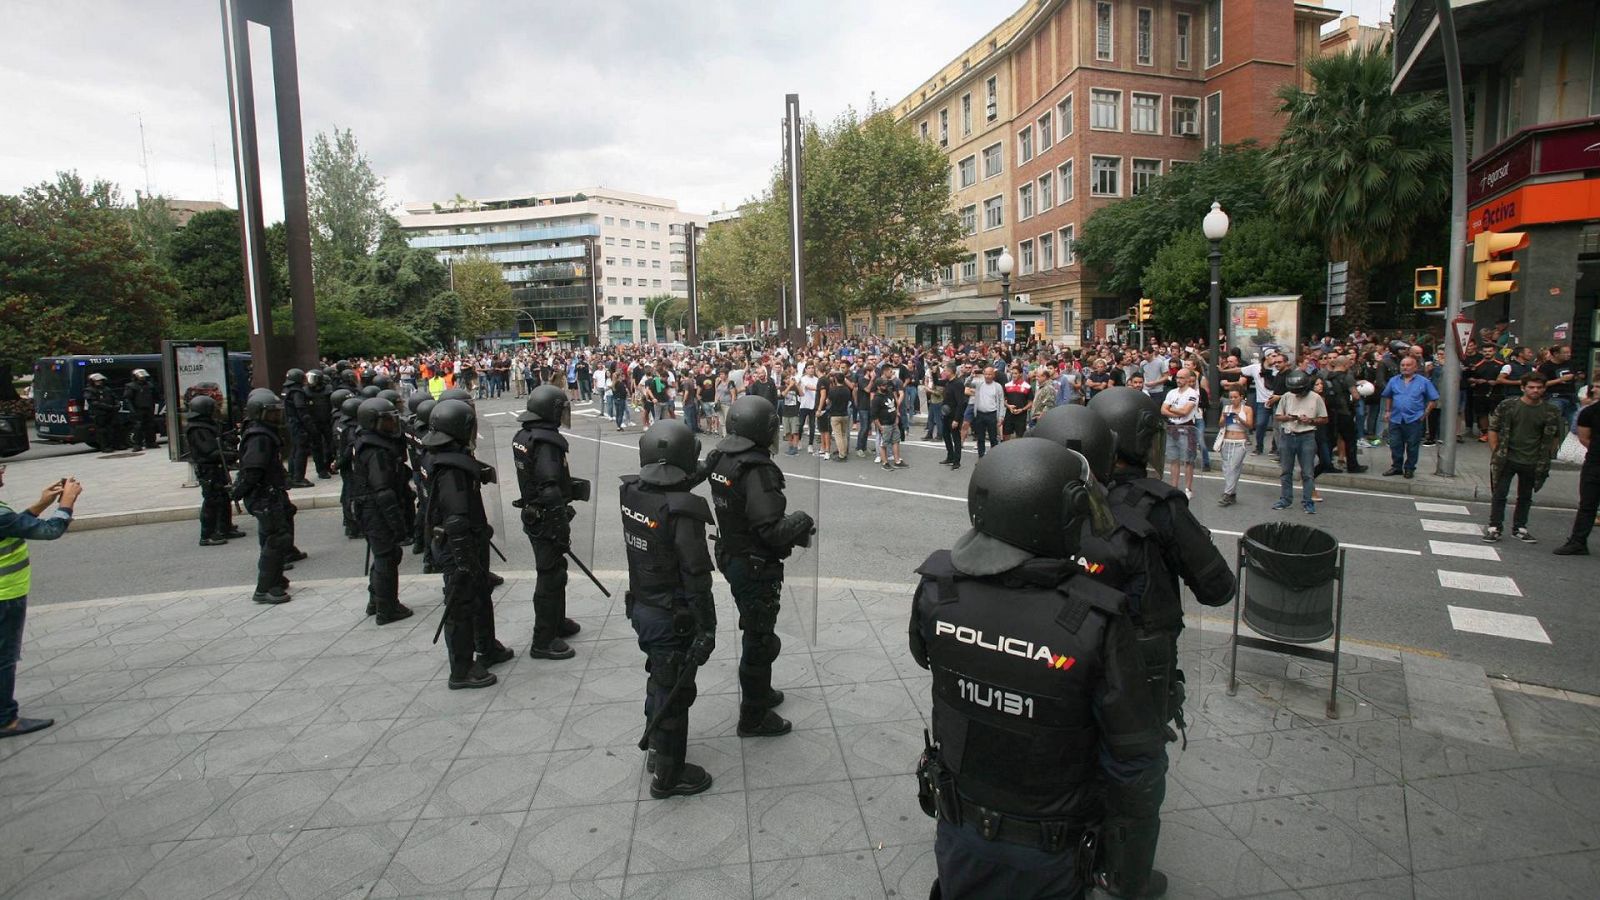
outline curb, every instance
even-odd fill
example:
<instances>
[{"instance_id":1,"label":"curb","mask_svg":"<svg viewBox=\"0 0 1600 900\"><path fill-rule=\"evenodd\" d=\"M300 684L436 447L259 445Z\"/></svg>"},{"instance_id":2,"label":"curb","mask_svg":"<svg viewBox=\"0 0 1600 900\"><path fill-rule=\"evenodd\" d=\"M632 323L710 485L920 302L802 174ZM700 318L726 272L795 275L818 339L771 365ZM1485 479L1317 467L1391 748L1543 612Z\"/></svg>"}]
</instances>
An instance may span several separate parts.
<instances>
[{"instance_id":1,"label":"curb","mask_svg":"<svg viewBox=\"0 0 1600 900\"><path fill-rule=\"evenodd\" d=\"M95 530L138 525L156 524L196 520L199 507L197 503L192 505L146 509L123 512L92 514L73 517L71 531ZM335 508L339 506L339 494L320 493L291 498L298 509L312 509Z\"/></svg>"}]
</instances>

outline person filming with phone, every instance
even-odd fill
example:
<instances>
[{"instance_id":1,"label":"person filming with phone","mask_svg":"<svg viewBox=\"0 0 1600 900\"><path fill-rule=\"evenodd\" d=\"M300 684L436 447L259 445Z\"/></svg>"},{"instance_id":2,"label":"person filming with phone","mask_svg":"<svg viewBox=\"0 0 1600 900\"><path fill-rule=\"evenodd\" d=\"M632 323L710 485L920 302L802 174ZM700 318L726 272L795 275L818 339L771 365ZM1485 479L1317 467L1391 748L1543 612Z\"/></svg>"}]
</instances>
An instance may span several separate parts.
<instances>
[{"instance_id":1,"label":"person filming with phone","mask_svg":"<svg viewBox=\"0 0 1600 900\"><path fill-rule=\"evenodd\" d=\"M0 499L0 738L22 735L54 725L54 720L21 718L14 694L16 667L20 654L31 572L27 540L54 540L65 533L71 521L74 505L82 490L81 483L69 476L46 487L35 504L17 512ZM5 466L0 464L0 488L4 487ZM53 504L57 508L49 517L40 518Z\"/></svg>"}]
</instances>

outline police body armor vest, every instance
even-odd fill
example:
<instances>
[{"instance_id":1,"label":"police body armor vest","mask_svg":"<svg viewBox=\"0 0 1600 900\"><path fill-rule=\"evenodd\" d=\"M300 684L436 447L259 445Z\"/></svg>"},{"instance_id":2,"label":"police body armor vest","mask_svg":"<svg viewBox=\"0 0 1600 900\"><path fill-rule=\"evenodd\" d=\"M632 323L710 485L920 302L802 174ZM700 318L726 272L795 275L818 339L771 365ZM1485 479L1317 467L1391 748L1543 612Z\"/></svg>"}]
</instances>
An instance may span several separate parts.
<instances>
[{"instance_id":1,"label":"police body armor vest","mask_svg":"<svg viewBox=\"0 0 1600 900\"><path fill-rule=\"evenodd\" d=\"M367 483L368 468L361 463L361 458L368 453L382 453L382 464L396 471L397 475L394 487L397 501L401 499L400 491L410 475L403 461L405 448L398 438L374 432L362 432L353 445L352 456L358 462L351 468L351 498L359 500L370 494L373 487Z\"/></svg>"},{"instance_id":2,"label":"police body armor vest","mask_svg":"<svg viewBox=\"0 0 1600 900\"><path fill-rule=\"evenodd\" d=\"M566 438L553 428L537 427L537 423L528 423L512 438L513 456L520 494L525 502L534 502L539 496L541 482L549 479L551 474L540 471L540 463L558 468L560 476L558 480L563 502L571 502L572 488L566 455L569 447ZM540 458L555 452L558 463L553 464Z\"/></svg>"},{"instance_id":3,"label":"police body armor vest","mask_svg":"<svg viewBox=\"0 0 1600 900\"><path fill-rule=\"evenodd\" d=\"M718 532L718 553L753 554L775 559L789 555L789 548L777 549L767 547L753 528L747 514L747 491L750 486L747 480L758 468L771 467L775 472L780 490L783 484L782 471L762 449L753 448L736 453L720 454L709 476L712 498Z\"/></svg>"},{"instance_id":4,"label":"police body armor vest","mask_svg":"<svg viewBox=\"0 0 1600 900\"><path fill-rule=\"evenodd\" d=\"M1002 813L1028 818L1056 819L1092 815L1101 733L1092 704L1105 664L1102 651L1109 617L1121 608L1121 594L1061 570L1068 579L1063 585L1009 586L1002 576L974 579L955 570L948 551L938 551L916 571L924 577L917 604L933 677L933 730L943 764L955 774L958 791L967 800Z\"/></svg>"},{"instance_id":5,"label":"police body armor vest","mask_svg":"<svg viewBox=\"0 0 1600 900\"><path fill-rule=\"evenodd\" d=\"M1184 627L1181 597L1163 545L1165 538L1153 525L1150 516L1156 505L1168 499L1179 490L1151 477L1114 481L1108 492L1108 499L1117 527L1110 538L1102 540L1087 534L1083 544L1085 558L1091 560L1090 549L1104 549L1109 571L1096 575L1096 580L1128 591L1131 598L1130 611L1141 632L1178 632ZM1112 567L1124 567L1120 578L1111 571ZM1131 581L1138 589L1129 589Z\"/></svg>"},{"instance_id":6,"label":"police body armor vest","mask_svg":"<svg viewBox=\"0 0 1600 900\"><path fill-rule=\"evenodd\" d=\"M488 525L480 491L476 490L483 468L472 455L458 450L442 450L430 453L425 463L429 488L429 528L442 525L444 520L443 509L438 501L442 492L465 489L468 495L467 511L469 519L480 532L487 531ZM442 470L458 470L464 478L444 477Z\"/></svg>"},{"instance_id":7,"label":"police body armor vest","mask_svg":"<svg viewBox=\"0 0 1600 900\"><path fill-rule=\"evenodd\" d=\"M681 585L674 538L676 525L673 518L669 493L645 490L637 475L623 476L620 493L622 522L628 563L629 587L636 601L650 606L670 608Z\"/></svg>"},{"instance_id":8,"label":"police body armor vest","mask_svg":"<svg viewBox=\"0 0 1600 900\"><path fill-rule=\"evenodd\" d=\"M219 451L221 446L219 429L213 421L197 419L188 422L185 427L185 439L188 447L187 452L196 469L215 469L224 467L224 460L218 456L199 458L195 455L196 432L203 432L211 446L217 447Z\"/></svg>"},{"instance_id":9,"label":"police body armor vest","mask_svg":"<svg viewBox=\"0 0 1600 900\"><path fill-rule=\"evenodd\" d=\"M240 439L241 451L241 459L245 458L244 448L252 441L268 441L268 458L281 461L282 440L278 431L275 427L259 421L252 421L246 427ZM267 482L276 485L286 484L286 476L283 472L281 465L275 466L267 465ZM275 474L274 469L278 470Z\"/></svg>"}]
</instances>

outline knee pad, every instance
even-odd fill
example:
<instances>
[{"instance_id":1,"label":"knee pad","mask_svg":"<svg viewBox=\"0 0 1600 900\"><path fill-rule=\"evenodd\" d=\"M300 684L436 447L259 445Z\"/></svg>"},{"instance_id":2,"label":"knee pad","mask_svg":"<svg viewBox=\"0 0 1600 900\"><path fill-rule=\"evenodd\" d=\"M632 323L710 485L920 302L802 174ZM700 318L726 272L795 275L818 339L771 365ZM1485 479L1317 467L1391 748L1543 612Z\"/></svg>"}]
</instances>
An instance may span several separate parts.
<instances>
[{"instance_id":1,"label":"knee pad","mask_svg":"<svg viewBox=\"0 0 1600 900\"><path fill-rule=\"evenodd\" d=\"M648 652L646 664L650 685L664 692L669 691L677 681L684 659L682 652L657 650Z\"/></svg>"},{"instance_id":2,"label":"knee pad","mask_svg":"<svg viewBox=\"0 0 1600 900\"><path fill-rule=\"evenodd\" d=\"M748 635L743 661L745 665L760 666L768 666L777 659L781 651L782 641L776 634L768 632L766 633Z\"/></svg>"}]
</instances>

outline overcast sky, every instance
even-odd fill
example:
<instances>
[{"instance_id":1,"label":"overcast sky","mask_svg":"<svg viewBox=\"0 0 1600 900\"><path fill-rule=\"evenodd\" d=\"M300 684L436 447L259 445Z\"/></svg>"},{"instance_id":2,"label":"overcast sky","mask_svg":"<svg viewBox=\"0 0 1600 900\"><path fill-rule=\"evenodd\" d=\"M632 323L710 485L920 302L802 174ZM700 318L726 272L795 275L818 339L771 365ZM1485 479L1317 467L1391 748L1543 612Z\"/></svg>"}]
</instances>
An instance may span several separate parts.
<instances>
[{"instance_id":1,"label":"overcast sky","mask_svg":"<svg viewBox=\"0 0 1600 900\"><path fill-rule=\"evenodd\" d=\"M1018 0L815 0L777 4L715 0L582 3L541 0L299 0L295 8L304 135L350 127L386 185L390 203L574 189L598 185L673 198L691 212L725 208L759 192L778 156L784 93L799 92L805 112L827 120L848 106L895 102L1018 7ZM146 188L177 198L236 200L217 0L0 0L0 192L10 193L66 169L119 182L126 197ZM1392 9L1392 0L1327 0L1370 21ZM268 199L269 220L282 204Z\"/></svg>"}]
</instances>

